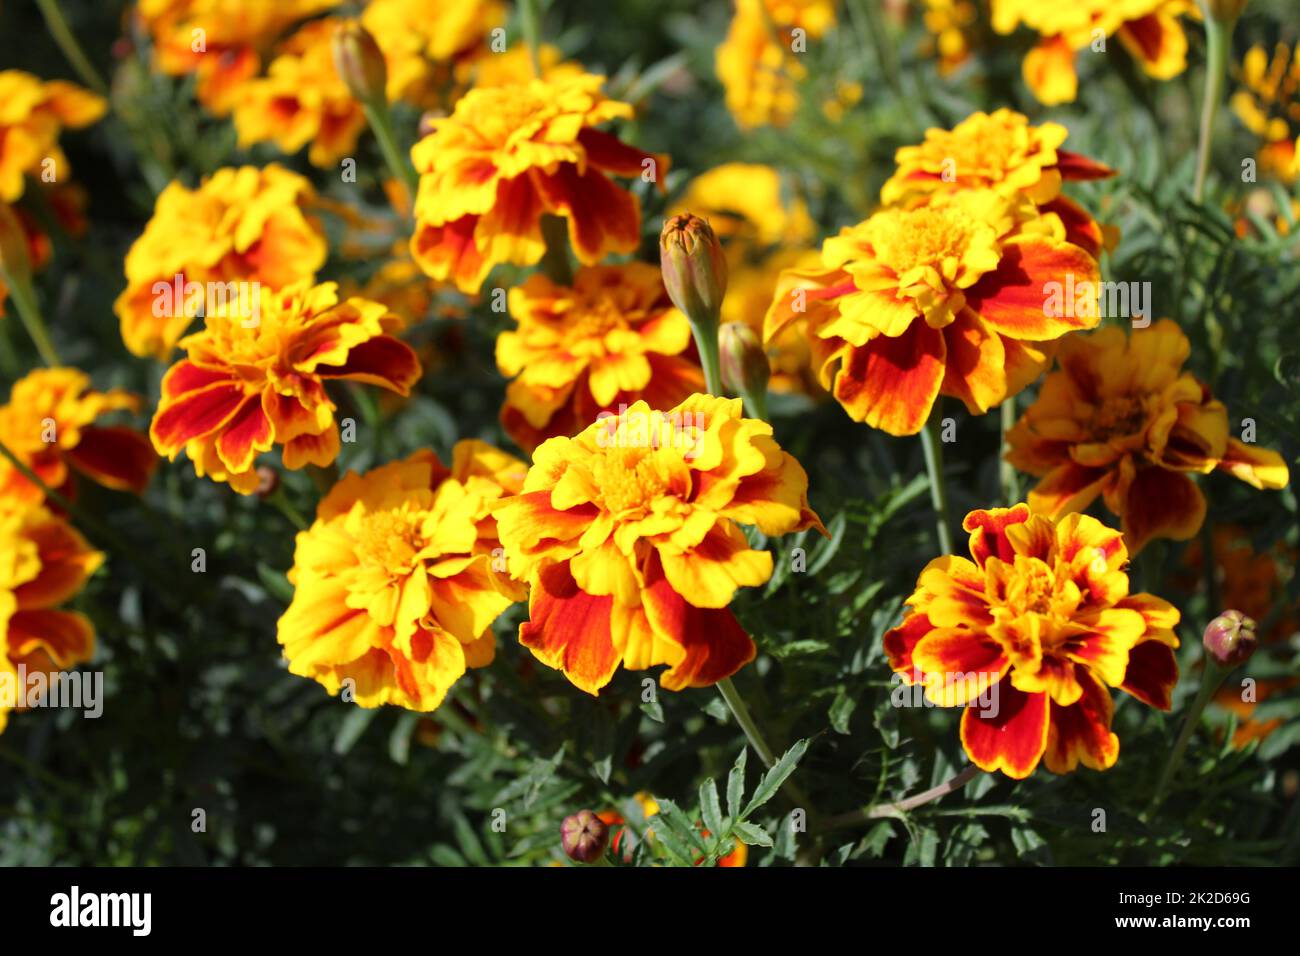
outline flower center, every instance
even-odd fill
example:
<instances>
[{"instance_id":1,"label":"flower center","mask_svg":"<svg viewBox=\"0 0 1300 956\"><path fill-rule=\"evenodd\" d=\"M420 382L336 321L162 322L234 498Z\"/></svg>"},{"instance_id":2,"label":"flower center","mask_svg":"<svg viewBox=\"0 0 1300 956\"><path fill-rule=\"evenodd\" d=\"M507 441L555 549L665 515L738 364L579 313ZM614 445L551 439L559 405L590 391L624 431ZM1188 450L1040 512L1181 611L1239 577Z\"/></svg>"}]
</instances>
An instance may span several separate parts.
<instances>
[{"instance_id":1,"label":"flower center","mask_svg":"<svg viewBox=\"0 0 1300 956\"><path fill-rule=\"evenodd\" d=\"M946 259L961 259L971 242L972 232L965 217L953 209L925 207L910 211L892 210L877 215L870 238L877 259L899 274L924 266L940 267Z\"/></svg>"},{"instance_id":2,"label":"flower center","mask_svg":"<svg viewBox=\"0 0 1300 956\"><path fill-rule=\"evenodd\" d=\"M1129 395L1117 395L1106 398L1094 414L1092 422L1093 433L1103 440L1113 436L1125 436L1132 435L1139 431L1147 420L1147 407L1143 398Z\"/></svg>"},{"instance_id":3,"label":"flower center","mask_svg":"<svg viewBox=\"0 0 1300 956\"><path fill-rule=\"evenodd\" d=\"M648 511L655 500L663 496L670 487L668 479L661 469L652 448L611 448L593 462L592 475L599 490L599 502L609 512L618 514L633 511Z\"/></svg>"},{"instance_id":4,"label":"flower center","mask_svg":"<svg viewBox=\"0 0 1300 956\"><path fill-rule=\"evenodd\" d=\"M366 515L356 537L356 552L362 564L375 566L391 571L395 569L408 568L413 564L415 556L424 546L425 540L422 529L423 516L409 511L380 511Z\"/></svg>"}]
</instances>

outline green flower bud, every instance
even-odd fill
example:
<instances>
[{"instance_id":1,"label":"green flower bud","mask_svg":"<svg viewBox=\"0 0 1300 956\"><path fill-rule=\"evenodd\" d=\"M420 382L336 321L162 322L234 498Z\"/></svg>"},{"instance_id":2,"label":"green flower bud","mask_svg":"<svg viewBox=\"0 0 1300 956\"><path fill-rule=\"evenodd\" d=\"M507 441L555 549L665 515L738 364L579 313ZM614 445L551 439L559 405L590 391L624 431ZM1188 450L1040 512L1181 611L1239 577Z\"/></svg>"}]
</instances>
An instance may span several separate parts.
<instances>
[{"instance_id":1,"label":"green flower bud","mask_svg":"<svg viewBox=\"0 0 1300 956\"><path fill-rule=\"evenodd\" d=\"M332 52L336 71L356 99L364 103L371 103L385 100L386 94L387 71L383 53L370 33L355 20L347 20L333 33Z\"/></svg>"},{"instance_id":2,"label":"green flower bud","mask_svg":"<svg viewBox=\"0 0 1300 956\"><path fill-rule=\"evenodd\" d=\"M727 285L727 265L721 246L706 220L688 213L666 219L660 238L661 265L665 286L674 305L685 314L692 323L715 326Z\"/></svg>"}]
</instances>

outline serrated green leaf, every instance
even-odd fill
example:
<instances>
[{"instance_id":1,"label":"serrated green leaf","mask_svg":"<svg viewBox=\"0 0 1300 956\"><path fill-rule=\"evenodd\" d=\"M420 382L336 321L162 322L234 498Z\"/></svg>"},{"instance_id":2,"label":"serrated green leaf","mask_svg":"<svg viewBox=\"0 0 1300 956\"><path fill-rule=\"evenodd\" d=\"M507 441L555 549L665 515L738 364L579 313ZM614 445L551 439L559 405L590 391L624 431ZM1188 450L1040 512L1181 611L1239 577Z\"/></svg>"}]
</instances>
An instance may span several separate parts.
<instances>
[{"instance_id":1,"label":"serrated green leaf","mask_svg":"<svg viewBox=\"0 0 1300 956\"><path fill-rule=\"evenodd\" d=\"M808 748L808 739L802 739L790 748L763 777L740 817L746 819L757 809L770 800L795 769Z\"/></svg>"},{"instance_id":2,"label":"serrated green leaf","mask_svg":"<svg viewBox=\"0 0 1300 956\"><path fill-rule=\"evenodd\" d=\"M724 826L717 785L713 779L709 778L700 784L699 791L700 811L704 826L711 834L711 842L716 843L724 837Z\"/></svg>"},{"instance_id":3,"label":"serrated green leaf","mask_svg":"<svg viewBox=\"0 0 1300 956\"><path fill-rule=\"evenodd\" d=\"M727 790L727 814L734 821L739 819L744 791L748 748L742 748L736 761L728 775Z\"/></svg>"},{"instance_id":4,"label":"serrated green leaf","mask_svg":"<svg viewBox=\"0 0 1300 956\"><path fill-rule=\"evenodd\" d=\"M769 834L759 826L748 823L738 823L733 826L733 834L746 844L752 846L773 847L773 841Z\"/></svg>"}]
</instances>

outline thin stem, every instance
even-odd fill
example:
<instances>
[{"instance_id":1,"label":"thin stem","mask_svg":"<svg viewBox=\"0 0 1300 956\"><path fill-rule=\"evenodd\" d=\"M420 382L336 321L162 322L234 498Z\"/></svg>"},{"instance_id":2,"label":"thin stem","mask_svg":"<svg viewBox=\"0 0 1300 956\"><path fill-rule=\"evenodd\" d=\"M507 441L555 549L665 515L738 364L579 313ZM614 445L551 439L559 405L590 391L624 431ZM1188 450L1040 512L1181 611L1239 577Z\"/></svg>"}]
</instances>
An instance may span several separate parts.
<instances>
[{"instance_id":1,"label":"thin stem","mask_svg":"<svg viewBox=\"0 0 1300 956\"><path fill-rule=\"evenodd\" d=\"M86 85L101 95L107 97L109 93L108 85L90 62L71 30L56 0L36 0L51 35L75 71Z\"/></svg>"},{"instance_id":2,"label":"thin stem","mask_svg":"<svg viewBox=\"0 0 1300 956\"><path fill-rule=\"evenodd\" d=\"M8 287L11 298L21 321L46 366L58 366L61 362L44 323L31 283L13 275L0 265L0 277Z\"/></svg>"},{"instance_id":3,"label":"thin stem","mask_svg":"<svg viewBox=\"0 0 1300 956\"><path fill-rule=\"evenodd\" d=\"M928 790L900 801L872 805L828 819L825 824L828 829L855 825L874 819L899 816L960 789L977 776L982 769L972 763L950 779Z\"/></svg>"},{"instance_id":4,"label":"thin stem","mask_svg":"<svg viewBox=\"0 0 1300 956\"><path fill-rule=\"evenodd\" d=\"M1192 735L1208 702L1226 674L1207 654L1203 661L1203 668L1199 690L1189 710L1184 724L1161 774L1149 806L1144 817L1154 812L1159 806L1177 769L1181 762Z\"/></svg>"},{"instance_id":5,"label":"thin stem","mask_svg":"<svg viewBox=\"0 0 1300 956\"><path fill-rule=\"evenodd\" d=\"M758 754L765 766L770 769L776 764L776 758L774 753L754 721L742 697L729 677L718 681L716 685L723 699L743 731L749 743ZM787 778L781 787L797 807L805 810L810 818L815 817L815 810L807 797L792 779Z\"/></svg>"},{"instance_id":6,"label":"thin stem","mask_svg":"<svg viewBox=\"0 0 1300 956\"><path fill-rule=\"evenodd\" d=\"M741 396L750 417L764 421L768 421L768 414L767 393L766 389L759 390L751 389L744 389Z\"/></svg>"},{"instance_id":7,"label":"thin stem","mask_svg":"<svg viewBox=\"0 0 1300 956\"><path fill-rule=\"evenodd\" d=\"M711 322L698 322L691 318L690 324L694 340L698 350L705 379L706 389L709 394L720 397L725 394L721 383L720 360L718 337L718 323L715 317Z\"/></svg>"},{"instance_id":8,"label":"thin stem","mask_svg":"<svg viewBox=\"0 0 1300 956\"><path fill-rule=\"evenodd\" d=\"M933 410L921 434L924 455L930 483L932 504L936 513L936 528L940 551L945 554L953 554L953 545L949 515L947 492L943 479L943 468L942 445L939 434L941 428L940 409L937 400Z\"/></svg>"},{"instance_id":9,"label":"thin stem","mask_svg":"<svg viewBox=\"0 0 1300 956\"><path fill-rule=\"evenodd\" d=\"M1224 24L1206 11L1204 17L1207 42L1207 55L1204 99L1202 106L1193 193L1193 199L1199 203L1203 198L1208 168L1214 122L1223 92L1228 59L1232 24Z\"/></svg>"},{"instance_id":10,"label":"thin stem","mask_svg":"<svg viewBox=\"0 0 1300 956\"><path fill-rule=\"evenodd\" d=\"M543 215L541 225L545 246L541 267L545 275L558 285L571 287L574 278L568 250L568 228L564 218L548 213Z\"/></svg>"},{"instance_id":11,"label":"thin stem","mask_svg":"<svg viewBox=\"0 0 1300 956\"><path fill-rule=\"evenodd\" d=\"M1001 456L999 462L1000 480L1004 501L1008 507L1019 501L1020 494L1018 476L1015 466L1005 458L1010 448L1007 436L1016 423L1016 405L1014 397L1008 397L1000 406L1002 439L1001 444Z\"/></svg>"},{"instance_id":12,"label":"thin stem","mask_svg":"<svg viewBox=\"0 0 1300 956\"><path fill-rule=\"evenodd\" d=\"M539 79L542 75L542 70L540 56L540 15L538 7L538 0L521 0L518 6L520 14L522 28L534 75Z\"/></svg>"},{"instance_id":13,"label":"thin stem","mask_svg":"<svg viewBox=\"0 0 1300 956\"><path fill-rule=\"evenodd\" d=\"M380 99L370 103L362 103L363 111L374 134L389 170L407 189L412 205L414 203L418 186L418 176L408 157L404 156L397 145L391 122L391 116L387 103Z\"/></svg>"},{"instance_id":14,"label":"thin stem","mask_svg":"<svg viewBox=\"0 0 1300 956\"><path fill-rule=\"evenodd\" d=\"M274 506L299 530L304 530L308 527L308 523L301 513L288 499L282 483L276 489L266 500Z\"/></svg>"}]
</instances>

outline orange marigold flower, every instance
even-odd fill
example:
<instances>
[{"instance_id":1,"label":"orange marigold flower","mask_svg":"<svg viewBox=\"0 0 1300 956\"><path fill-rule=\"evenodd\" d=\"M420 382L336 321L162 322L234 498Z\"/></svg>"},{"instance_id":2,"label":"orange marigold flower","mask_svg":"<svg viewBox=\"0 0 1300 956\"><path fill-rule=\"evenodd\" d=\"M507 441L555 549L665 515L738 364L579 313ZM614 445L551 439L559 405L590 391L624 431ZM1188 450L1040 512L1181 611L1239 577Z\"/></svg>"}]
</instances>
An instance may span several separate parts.
<instances>
[{"instance_id":1,"label":"orange marigold flower","mask_svg":"<svg viewBox=\"0 0 1300 956\"><path fill-rule=\"evenodd\" d=\"M972 47L977 41L976 24L979 14L976 4L970 0L924 0L923 22L931 38L923 47L924 53L938 58L940 75L946 76L954 71L969 59Z\"/></svg>"},{"instance_id":2,"label":"orange marigold flower","mask_svg":"<svg viewBox=\"0 0 1300 956\"><path fill-rule=\"evenodd\" d=\"M92 659L95 641L92 623L85 615L58 609L78 592L105 559L75 529L40 506L16 506L8 501L0 512L0 684L21 695L0 693L0 733L5 729L12 702L25 703L29 684L19 676L43 675L48 682L55 674Z\"/></svg>"},{"instance_id":3,"label":"orange marigold flower","mask_svg":"<svg viewBox=\"0 0 1300 956\"><path fill-rule=\"evenodd\" d=\"M716 73L724 88L727 106L738 126L745 129L766 125L787 126L799 108L800 100L794 85L807 74L800 60L800 43L823 36L836 22L834 0L736 0L735 12L726 37L716 52ZM797 43L795 30L802 34Z\"/></svg>"},{"instance_id":4,"label":"orange marigold flower","mask_svg":"<svg viewBox=\"0 0 1300 956\"><path fill-rule=\"evenodd\" d=\"M1046 377L1037 399L1007 434L1007 460L1041 479L1028 497L1030 508L1051 516L1084 509L1101 494L1109 510L1121 517L1129 552L1136 553L1154 536L1184 541L1197 533L1205 517L1206 502L1189 474L1223 470L1259 489L1278 489L1288 485L1288 467L1279 454L1230 437L1226 407L1211 395L1206 385L1181 369L1190 352L1189 341L1175 322L1165 319L1130 336L1112 326L1062 341L1058 354L1059 369Z\"/></svg>"},{"instance_id":5,"label":"orange marigold flower","mask_svg":"<svg viewBox=\"0 0 1300 956\"><path fill-rule=\"evenodd\" d=\"M310 143L308 160L317 167L332 167L341 157L351 154L366 123L365 113L335 69L331 45L334 34L343 20L326 18L307 23L281 44L265 75L245 83L236 96L233 117L241 148L262 142L273 142L283 153L294 154Z\"/></svg>"},{"instance_id":6,"label":"orange marigold flower","mask_svg":"<svg viewBox=\"0 0 1300 956\"><path fill-rule=\"evenodd\" d=\"M171 460L184 448L199 475L228 483L241 494L251 494L258 486L255 457L277 444L283 446L283 465L290 469L331 464L339 453L340 437L334 414L336 407L324 387L330 379L346 379L377 385L405 396L422 372L410 346L386 333L399 321L382 304L354 298L340 302L334 282L311 287L306 281L274 294L262 289L257 315L250 321L242 307L233 306L206 316L204 329L180 341L189 356L173 365L163 378L161 398L149 432L156 450Z\"/></svg>"},{"instance_id":7,"label":"orange marigold flower","mask_svg":"<svg viewBox=\"0 0 1300 956\"><path fill-rule=\"evenodd\" d=\"M526 44L517 44L502 52L470 60L465 69L461 70L476 88L517 85L525 85L538 75L534 69L531 54ZM562 51L553 45L541 43L536 54L541 78L550 82L562 82L582 76L585 72L579 63L564 59Z\"/></svg>"},{"instance_id":8,"label":"orange marigold flower","mask_svg":"<svg viewBox=\"0 0 1300 956\"><path fill-rule=\"evenodd\" d=\"M1261 171L1270 172L1289 183L1300 177L1300 100L1300 44L1292 49L1283 43L1277 43L1271 58L1262 46L1256 45L1247 51L1236 74L1240 87L1231 97L1232 109L1241 122L1260 139L1259 162Z\"/></svg>"},{"instance_id":9,"label":"orange marigold flower","mask_svg":"<svg viewBox=\"0 0 1300 956\"><path fill-rule=\"evenodd\" d=\"M339 0L277 0L273 4L262 0L139 0L135 9L153 39L154 58L158 69L171 76L197 75L197 97L214 115L226 115L233 107L243 84L257 75L261 65L260 52L296 22L337 6Z\"/></svg>"},{"instance_id":10,"label":"orange marigold flower","mask_svg":"<svg viewBox=\"0 0 1300 956\"><path fill-rule=\"evenodd\" d=\"M505 54L489 53L487 42L489 31L505 23L505 6L498 0L369 0L361 16L361 23L384 51L388 72L387 92L390 100L403 100L430 107L439 97L439 89L447 84L455 67L472 62L488 62L502 58Z\"/></svg>"},{"instance_id":11,"label":"orange marigold flower","mask_svg":"<svg viewBox=\"0 0 1300 956\"><path fill-rule=\"evenodd\" d=\"M275 290L312 277L325 261L327 248L319 223L304 211L315 195L307 179L273 163L265 167L221 168L192 191L174 181L158 196L153 216L125 257L126 287L114 304L125 344L136 355L166 359L197 314L201 314L209 298L233 299L250 296L252 283ZM198 290L197 301L191 298L191 288Z\"/></svg>"},{"instance_id":12,"label":"orange marigold flower","mask_svg":"<svg viewBox=\"0 0 1300 956\"><path fill-rule=\"evenodd\" d=\"M585 74L577 78L471 90L458 101L452 116L431 120L432 132L412 148L412 158L421 176L415 209L417 222L411 245L414 257L432 278L453 281L463 291L476 292L495 264L535 265L546 249L541 227L542 215L549 213L567 218L571 244L580 262L593 266L610 252L633 252L640 242L640 209L637 197L617 187L608 176L633 177L648 171L660 182L668 167L667 158L642 152L595 128L597 124L633 115L631 105L606 99L600 92L603 77Z\"/></svg>"},{"instance_id":13,"label":"orange marigold flower","mask_svg":"<svg viewBox=\"0 0 1300 956\"><path fill-rule=\"evenodd\" d=\"M53 163L52 170L58 181L68 178L69 164L57 142L63 128L79 128L92 124L105 114L108 104L104 98L66 81L42 81L37 77L19 70L0 71L0 201L13 203L24 193L24 175L43 173L46 163Z\"/></svg>"},{"instance_id":14,"label":"orange marigold flower","mask_svg":"<svg viewBox=\"0 0 1300 956\"><path fill-rule=\"evenodd\" d=\"M1027 0L992 0L992 26L998 33L1010 34L1022 23L1039 33L1042 39L1023 61L1023 76L1030 90L1045 106L1072 102L1077 95L1078 79L1075 67L1076 52L1095 47L1099 30L1103 38L1115 35L1148 75L1161 80L1171 79L1186 68L1187 39L1178 16L1198 13L1194 0L1082 0L1068 4L1031 2Z\"/></svg>"},{"instance_id":15,"label":"orange marigold flower","mask_svg":"<svg viewBox=\"0 0 1300 956\"><path fill-rule=\"evenodd\" d=\"M707 686L729 676L755 657L755 647L728 607L738 587L761 586L773 572L772 554L751 549L740 524L755 524L768 536L822 525L806 503L807 476L796 460L777 446L768 423L741 417L741 401L696 394L665 414L639 401L616 416L603 417L573 438L556 437L538 447L522 491L494 509L512 573L531 584L530 619L520 626L519 639L543 664L561 670L579 688L596 695L621 665L631 670L668 665L659 682L668 689Z\"/></svg>"},{"instance_id":16,"label":"orange marigold flower","mask_svg":"<svg viewBox=\"0 0 1300 956\"><path fill-rule=\"evenodd\" d=\"M496 343L496 361L502 374L514 379L508 387L500 419L513 440L529 453L548 437L573 435L597 419L598 415L643 398L655 408L671 407L704 388L703 373L693 356L690 323L668 300L659 269L640 261L621 265L582 267L570 287L559 286L538 272L508 294L508 307L519 328L499 334Z\"/></svg>"},{"instance_id":17,"label":"orange marigold flower","mask_svg":"<svg viewBox=\"0 0 1300 956\"><path fill-rule=\"evenodd\" d=\"M1181 615L1172 605L1147 593L1130 594L1125 545L1121 534L1089 516L1073 513L1055 522L1018 503L1015 507L972 511L965 520L971 558L948 556L932 560L920 575L903 622L883 637L891 667L907 685L919 685L933 705L964 707L960 734L966 754L979 768L1019 779L1029 776L1042 760L1053 773L1071 772L1080 763L1097 771L1114 765L1120 744L1111 727L1113 703L1108 687L1118 687L1151 706L1167 711L1177 676L1175 627Z\"/></svg>"},{"instance_id":18,"label":"orange marigold flower","mask_svg":"<svg viewBox=\"0 0 1300 956\"><path fill-rule=\"evenodd\" d=\"M105 393L91 389L89 376L74 368L36 369L14 384L8 403L0 407L0 441L47 486L66 498L75 497L74 471L108 488L142 493L151 477L158 460L146 436L130 427L95 425L98 418L117 410L139 411L140 397L116 388ZM7 460L0 458L0 499L42 503L44 493Z\"/></svg>"},{"instance_id":19,"label":"orange marigold flower","mask_svg":"<svg viewBox=\"0 0 1300 956\"><path fill-rule=\"evenodd\" d=\"M292 673L316 680L334 695L350 680L351 699L364 708L393 703L416 711L432 711L442 702L449 688L470 667L485 667L495 656L491 625L506 608L525 597L523 586L506 575L490 507L501 496L519 491L527 466L481 441L457 443L449 471L431 451L421 451L361 475L351 471L321 499L313 525L298 535L290 581L296 586L293 600L278 624L278 638Z\"/></svg>"},{"instance_id":20,"label":"orange marigold flower","mask_svg":"<svg viewBox=\"0 0 1300 956\"><path fill-rule=\"evenodd\" d=\"M1023 196L1033 202L1041 212L1058 214L1066 228L1066 239L1097 257L1105 240L1101 229L1087 212L1060 192L1063 180L1093 180L1113 177L1116 171L1083 156L1059 148L1069 134L1064 126L1051 122L1032 127L1025 115L1003 108L991 114L976 111L951 130L928 128L923 144L899 147L895 156L897 170L880 191L883 204L916 205L935 193L986 187L1008 197Z\"/></svg>"},{"instance_id":21,"label":"orange marigold flower","mask_svg":"<svg viewBox=\"0 0 1300 956\"><path fill-rule=\"evenodd\" d=\"M791 323L806 317L819 379L853 418L895 435L916 434L922 427L940 393L961 399L972 414L982 414L1031 383L1050 361L1049 343L1068 332L1097 325L1098 263L1083 249L1067 241L1065 228L1059 216L1039 213L1029 200L1006 198L992 189L936 194L928 203L913 209L887 208L823 243L821 269L790 269L782 273L765 320L765 339L770 342ZM1049 307L1049 282L1077 291L1068 308Z\"/></svg>"}]
</instances>

